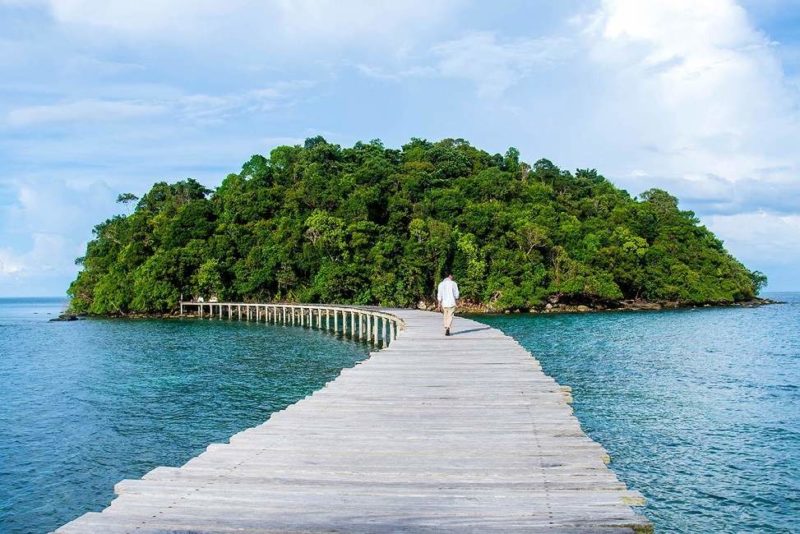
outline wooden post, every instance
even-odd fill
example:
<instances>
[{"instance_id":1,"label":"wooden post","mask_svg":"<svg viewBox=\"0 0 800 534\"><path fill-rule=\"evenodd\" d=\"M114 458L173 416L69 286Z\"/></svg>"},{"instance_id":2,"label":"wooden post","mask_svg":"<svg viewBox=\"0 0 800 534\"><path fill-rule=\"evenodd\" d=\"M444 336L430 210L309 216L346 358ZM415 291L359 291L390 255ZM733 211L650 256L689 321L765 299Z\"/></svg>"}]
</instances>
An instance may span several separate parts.
<instances>
[{"instance_id":1,"label":"wooden post","mask_svg":"<svg viewBox=\"0 0 800 534\"><path fill-rule=\"evenodd\" d=\"M376 347L378 344L378 316L374 316L373 318L374 322L373 329L373 343Z\"/></svg>"},{"instance_id":2,"label":"wooden post","mask_svg":"<svg viewBox=\"0 0 800 534\"><path fill-rule=\"evenodd\" d=\"M350 311L350 332L351 338L355 339L355 313L354 311Z\"/></svg>"},{"instance_id":3,"label":"wooden post","mask_svg":"<svg viewBox=\"0 0 800 534\"><path fill-rule=\"evenodd\" d=\"M333 310L333 330L334 334L338 333L338 310Z\"/></svg>"},{"instance_id":4,"label":"wooden post","mask_svg":"<svg viewBox=\"0 0 800 534\"><path fill-rule=\"evenodd\" d=\"M181 300L180 305L180 316L183 316L184 314L184 304Z\"/></svg>"}]
</instances>

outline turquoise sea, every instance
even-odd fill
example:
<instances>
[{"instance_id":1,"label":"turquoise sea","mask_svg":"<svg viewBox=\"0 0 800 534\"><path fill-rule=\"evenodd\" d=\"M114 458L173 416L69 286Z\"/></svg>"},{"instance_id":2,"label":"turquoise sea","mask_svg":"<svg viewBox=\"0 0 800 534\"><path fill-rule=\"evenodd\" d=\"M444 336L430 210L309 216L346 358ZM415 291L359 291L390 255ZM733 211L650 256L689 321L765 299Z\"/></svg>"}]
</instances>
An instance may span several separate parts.
<instances>
[{"instance_id":1,"label":"turquoise sea","mask_svg":"<svg viewBox=\"0 0 800 534\"><path fill-rule=\"evenodd\" d=\"M89 510L100 510L112 500L114 483L124 478L136 478L158 465L180 465L212 443L266 419L269 414L307 395L367 355L367 346L308 329L229 322L182 320L91 320L63 323L47 322L65 305L61 299L0 299L0 533L46 532ZM573 389L575 410L585 430L610 452L617 475L649 499L643 512L655 522L657 532L794 532L800 513L800 294L780 294L787 304L753 309L731 308L551 316L516 314L477 318L505 331L537 355L547 372Z\"/></svg>"},{"instance_id":2,"label":"turquoise sea","mask_svg":"<svg viewBox=\"0 0 800 534\"><path fill-rule=\"evenodd\" d=\"M585 431L609 451L615 473L632 488L642 491L648 501L643 513L655 523L656 532L706 533L715 532L750 533L800 532L800 293L767 295L787 303L756 308L708 308L655 312L625 312L536 316L491 316L478 319L511 335L538 357L546 373L573 389L574 409Z\"/></svg>"},{"instance_id":3,"label":"turquoise sea","mask_svg":"<svg viewBox=\"0 0 800 534\"><path fill-rule=\"evenodd\" d=\"M91 320L48 323L66 304L60 299L0 299L0 534L45 533L88 511L100 511L111 502L114 484L123 478L138 478L157 465L179 466L204 450L209 443L225 441L236 432L264 421L269 415L306 396L367 356L367 346L302 328L247 323L191 320Z\"/></svg>"}]
</instances>

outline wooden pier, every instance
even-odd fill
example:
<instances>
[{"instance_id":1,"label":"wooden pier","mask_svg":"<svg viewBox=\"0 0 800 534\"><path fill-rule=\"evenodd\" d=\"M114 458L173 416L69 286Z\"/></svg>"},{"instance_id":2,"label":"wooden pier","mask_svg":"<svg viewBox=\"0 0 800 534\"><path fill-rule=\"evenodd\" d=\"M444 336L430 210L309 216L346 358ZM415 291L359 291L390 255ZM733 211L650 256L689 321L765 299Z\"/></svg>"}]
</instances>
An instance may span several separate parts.
<instances>
[{"instance_id":1,"label":"wooden pier","mask_svg":"<svg viewBox=\"0 0 800 534\"><path fill-rule=\"evenodd\" d=\"M337 306L314 304L272 304L181 301L180 306L181 317L191 311L196 317L205 318L232 319L293 326L303 326L331 331L357 340L361 339L385 347L397 336L397 332L403 328L403 321L395 315L373 308L366 308L350 306Z\"/></svg>"},{"instance_id":2,"label":"wooden pier","mask_svg":"<svg viewBox=\"0 0 800 534\"><path fill-rule=\"evenodd\" d=\"M377 345L392 342L313 394L269 418L265 423L232 436L229 443L213 445L181 467L157 467L139 480L124 480L114 487L118 497L102 512L88 513L58 529L57 533L124 533L443 532L533 532L586 533L651 532L651 524L631 507L643 504L641 494L627 489L607 466L608 453L583 433L570 407L571 393L544 374L534 357L511 338L486 325L456 317L453 336L444 337L440 314L413 310L358 309L342 307L303 306L306 326L326 328L326 307L339 311L327 314L329 329L344 327ZM238 309L234 303L204 303L221 307L203 317L245 317L249 312L252 320L283 321L283 308Z\"/></svg>"}]
</instances>

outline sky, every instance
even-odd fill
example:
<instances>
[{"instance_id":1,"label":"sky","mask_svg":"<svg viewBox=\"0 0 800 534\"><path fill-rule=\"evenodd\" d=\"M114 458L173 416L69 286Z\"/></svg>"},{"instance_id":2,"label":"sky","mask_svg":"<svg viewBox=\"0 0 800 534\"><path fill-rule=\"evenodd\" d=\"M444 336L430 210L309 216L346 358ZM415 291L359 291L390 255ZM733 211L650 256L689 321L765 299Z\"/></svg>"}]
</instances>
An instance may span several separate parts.
<instances>
[{"instance_id":1,"label":"sky","mask_svg":"<svg viewBox=\"0 0 800 534\"><path fill-rule=\"evenodd\" d=\"M145 193L155 181L192 177L213 188L254 154L317 135L346 146L376 138L395 148L412 138L462 138L493 154L516 146L526 162L546 157L564 169L593 168L634 196L654 186L667 189L725 242L727 249L749 267L769 275L769 291L800 290L800 0L536 0L492 2L461 0L226 0L0 0L0 296L62 295L78 270L73 259L82 256L94 225L125 209L114 201L120 192Z\"/></svg>"}]
</instances>

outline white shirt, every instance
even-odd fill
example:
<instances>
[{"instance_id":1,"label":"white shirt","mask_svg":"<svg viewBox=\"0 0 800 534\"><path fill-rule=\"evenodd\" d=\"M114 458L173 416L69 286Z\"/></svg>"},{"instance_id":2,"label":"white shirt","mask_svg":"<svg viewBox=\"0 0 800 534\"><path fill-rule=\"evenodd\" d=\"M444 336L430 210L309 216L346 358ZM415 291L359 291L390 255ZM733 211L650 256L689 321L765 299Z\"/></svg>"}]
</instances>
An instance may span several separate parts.
<instances>
[{"instance_id":1,"label":"white shirt","mask_svg":"<svg viewBox=\"0 0 800 534\"><path fill-rule=\"evenodd\" d=\"M456 307L456 301L459 297L459 290L457 285L453 280L446 278L439 283L437 291L437 299L441 304L442 307Z\"/></svg>"}]
</instances>

